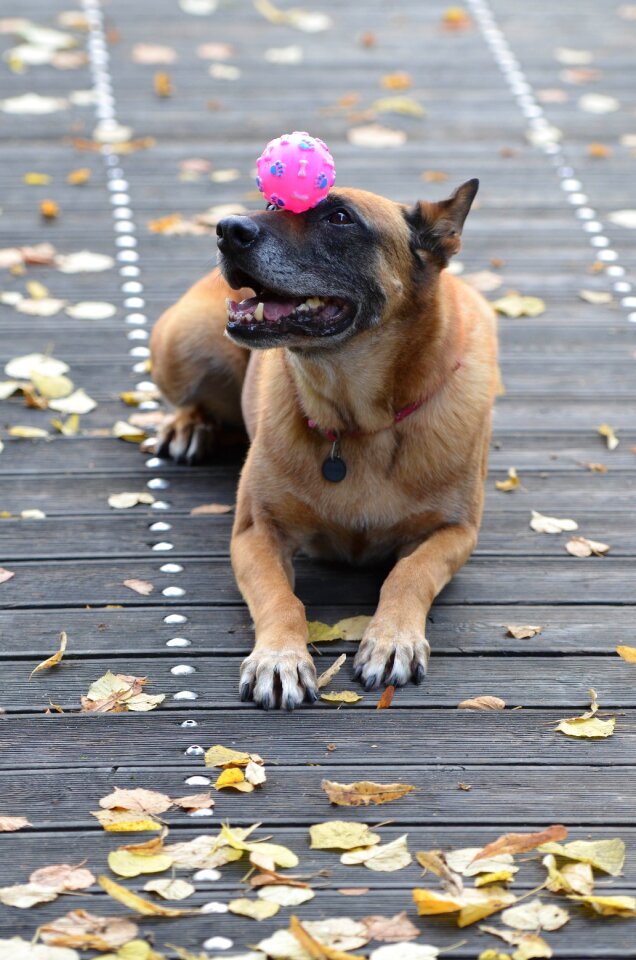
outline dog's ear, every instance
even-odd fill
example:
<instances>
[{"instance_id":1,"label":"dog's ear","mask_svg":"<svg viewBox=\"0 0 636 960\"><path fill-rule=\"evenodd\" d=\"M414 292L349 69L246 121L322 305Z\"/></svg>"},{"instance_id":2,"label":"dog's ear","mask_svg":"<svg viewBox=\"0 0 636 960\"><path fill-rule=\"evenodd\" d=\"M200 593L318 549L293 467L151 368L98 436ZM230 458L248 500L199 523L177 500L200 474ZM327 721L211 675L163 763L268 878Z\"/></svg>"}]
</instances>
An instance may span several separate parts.
<instances>
[{"instance_id":1,"label":"dog's ear","mask_svg":"<svg viewBox=\"0 0 636 960\"><path fill-rule=\"evenodd\" d=\"M421 201L405 214L412 231L415 249L429 252L442 266L446 266L450 258L460 250L462 227L477 193L479 185L479 179L471 179L460 186L448 199L437 202Z\"/></svg>"}]
</instances>

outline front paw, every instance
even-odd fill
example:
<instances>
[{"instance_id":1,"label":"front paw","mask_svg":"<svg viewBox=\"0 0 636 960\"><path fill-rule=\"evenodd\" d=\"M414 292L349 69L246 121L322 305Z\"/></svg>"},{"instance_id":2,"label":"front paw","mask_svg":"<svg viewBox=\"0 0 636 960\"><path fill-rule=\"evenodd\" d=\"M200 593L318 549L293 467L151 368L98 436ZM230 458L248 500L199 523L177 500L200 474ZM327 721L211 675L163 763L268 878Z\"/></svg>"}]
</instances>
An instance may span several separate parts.
<instances>
[{"instance_id":1,"label":"front paw","mask_svg":"<svg viewBox=\"0 0 636 960\"><path fill-rule=\"evenodd\" d=\"M382 684L387 685L402 686L412 679L415 684L421 683L426 676L430 649L430 645L422 633L374 623L372 621L365 632L354 662L354 678L360 680L365 689L370 690Z\"/></svg>"},{"instance_id":2,"label":"front paw","mask_svg":"<svg viewBox=\"0 0 636 960\"><path fill-rule=\"evenodd\" d=\"M185 407L168 416L160 426L154 451L157 456L164 458L170 458L177 463L197 464L209 459L214 448L217 434L215 425L207 419L194 407Z\"/></svg>"},{"instance_id":3,"label":"front paw","mask_svg":"<svg viewBox=\"0 0 636 960\"><path fill-rule=\"evenodd\" d=\"M308 652L289 651L287 652L265 647L254 651L242 662L239 692L242 701L252 700L259 706L266 710L277 707L290 711L305 701L314 702L318 697L317 677L314 662Z\"/></svg>"}]
</instances>

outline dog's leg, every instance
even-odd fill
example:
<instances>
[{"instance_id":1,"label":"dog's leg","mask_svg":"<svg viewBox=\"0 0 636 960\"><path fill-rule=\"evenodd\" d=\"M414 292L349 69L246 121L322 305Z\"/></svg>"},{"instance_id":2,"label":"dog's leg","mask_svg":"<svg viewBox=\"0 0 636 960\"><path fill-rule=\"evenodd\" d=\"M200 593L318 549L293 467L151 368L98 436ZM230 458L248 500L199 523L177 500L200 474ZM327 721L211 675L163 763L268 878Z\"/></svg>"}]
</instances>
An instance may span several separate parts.
<instances>
[{"instance_id":1,"label":"dog's leg","mask_svg":"<svg viewBox=\"0 0 636 960\"><path fill-rule=\"evenodd\" d=\"M245 519L241 514L240 501L231 547L232 562L238 585L248 605L254 622L256 638L254 650L241 665L240 696L243 701L251 699L266 710L277 705L291 711L306 699L313 703L318 696L315 666L307 648L307 627L304 607L293 591L292 545L283 539L276 529L264 520Z\"/></svg>"},{"instance_id":2,"label":"dog's leg","mask_svg":"<svg viewBox=\"0 0 636 960\"><path fill-rule=\"evenodd\" d=\"M478 525L451 525L440 529L423 542L408 545L400 552L398 561L382 586L379 603L375 614L366 630L354 663L354 675L367 690L382 684L402 685L412 678L415 683L420 683L426 675L430 646L425 635L426 619L434 599L466 561L477 543Z\"/></svg>"}]
</instances>

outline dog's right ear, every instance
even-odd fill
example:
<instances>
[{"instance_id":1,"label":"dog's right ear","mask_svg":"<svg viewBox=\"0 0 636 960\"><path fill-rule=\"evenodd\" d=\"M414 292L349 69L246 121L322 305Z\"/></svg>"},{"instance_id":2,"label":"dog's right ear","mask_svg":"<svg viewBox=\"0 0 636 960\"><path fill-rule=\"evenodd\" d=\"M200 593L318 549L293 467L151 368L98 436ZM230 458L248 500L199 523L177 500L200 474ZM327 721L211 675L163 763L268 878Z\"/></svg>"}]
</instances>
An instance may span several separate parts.
<instances>
[{"instance_id":1,"label":"dog's right ear","mask_svg":"<svg viewBox=\"0 0 636 960\"><path fill-rule=\"evenodd\" d=\"M479 188L479 180L475 178L464 183L446 200L435 202L422 201L416 204L414 208L406 212L406 218L411 228L415 249L430 253L444 268L448 263L450 258L458 252L461 246L461 234L464 222Z\"/></svg>"}]
</instances>

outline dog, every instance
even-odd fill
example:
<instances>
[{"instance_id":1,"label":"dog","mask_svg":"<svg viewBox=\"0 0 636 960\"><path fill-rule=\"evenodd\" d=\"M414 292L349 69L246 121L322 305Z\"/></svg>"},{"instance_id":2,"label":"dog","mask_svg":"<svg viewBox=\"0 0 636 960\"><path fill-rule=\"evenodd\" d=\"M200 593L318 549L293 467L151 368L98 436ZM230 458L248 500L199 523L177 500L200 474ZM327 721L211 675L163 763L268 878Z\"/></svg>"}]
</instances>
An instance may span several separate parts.
<instances>
[{"instance_id":1,"label":"dog","mask_svg":"<svg viewBox=\"0 0 636 960\"><path fill-rule=\"evenodd\" d=\"M314 208L299 215L274 209L221 219L216 230L220 267L194 285L155 325L151 341L153 377L176 410L159 435L157 453L193 463L211 454L221 426L245 426L251 443L240 479L230 552L236 579L253 617L256 645L241 665L240 696L267 709L278 706L289 710L318 696L316 670L308 649L305 609L294 593L293 557L297 553L358 564L390 558L394 564L381 588L378 605L360 643L353 671L365 688L424 680L430 651L424 628L432 601L474 551L481 519L493 403L498 382L495 313L481 294L445 269L460 247L462 228L478 188L478 180L469 180L442 202L419 202L412 208L360 189L334 189Z\"/></svg>"}]
</instances>

